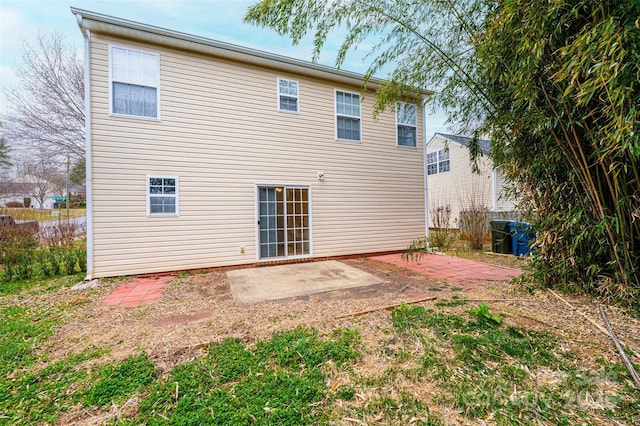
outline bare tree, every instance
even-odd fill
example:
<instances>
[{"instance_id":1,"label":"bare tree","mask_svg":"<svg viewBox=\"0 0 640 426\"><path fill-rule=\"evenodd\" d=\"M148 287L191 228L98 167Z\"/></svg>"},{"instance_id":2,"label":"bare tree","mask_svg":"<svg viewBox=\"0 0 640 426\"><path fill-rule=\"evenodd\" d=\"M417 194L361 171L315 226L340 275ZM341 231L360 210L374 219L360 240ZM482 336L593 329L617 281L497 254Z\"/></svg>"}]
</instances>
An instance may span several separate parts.
<instances>
[{"instance_id":1,"label":"bare tree","mask_svg":"<svg viewBox=\"0 0 640 426\"><path fill-rule=\"evenodd\" d=\"M15 87L7 90L8 103L13 109L3 117L4 125L2 136L13 146L17 146L30 150L45 150L50 156L71 157L77 160L84 159L84 72L82 62L75 50L65 47L63 38L58 32L50 35L39 35L35 45L23 42L23 66L17 71L21 82Z\"/></svg>"}]
</instances>

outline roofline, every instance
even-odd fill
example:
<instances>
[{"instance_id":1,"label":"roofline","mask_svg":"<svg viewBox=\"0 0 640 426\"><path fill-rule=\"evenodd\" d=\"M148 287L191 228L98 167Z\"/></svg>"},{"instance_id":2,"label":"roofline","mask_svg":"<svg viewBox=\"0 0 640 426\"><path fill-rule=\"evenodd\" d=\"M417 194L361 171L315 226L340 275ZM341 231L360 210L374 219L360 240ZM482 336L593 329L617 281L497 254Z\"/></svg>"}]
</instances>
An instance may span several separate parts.
<instances>
[{"instance_id":1,"label":"roofline","mask_svg":"<svg viewBox=\"0 0 640 426\"><path fill-rule=\"evenodd\" d=\"M145 24L77 8L71 6L71 12L76 16L79 27L83 30L88 30L92 33L98 33L118 36L129 39L163 45L183 50L187 50L266 67L282 71L296 73L329 80L346 84L362 86L365 81L365 76L361 74L334 68L246 47ZM371 77L366 84L368 88L379 88L386 80ZM419 96L424 97L430 95L431 91L421 89Z\"/></svg>"},{"instance_id":2,"label":"roofline","mask_svg":"<svg viewBox=\"0 0 640 426\"><path fill-rule=\"evenodd\" d=\"M463 137L468 139L472 139L473 138L467 136L451 135L438 132L435 132L431 139L427 142L426 146L428 146L432 143L435 138L439 136L439 137L443 138L452 143L454 143L460 146L464 146L466 147L467 146L451 138L452 136L459 137ZM483 139L477 139L480 141L491 143L489 140ZM490 151L486 151L481 149L484 153L488 153Z\"/></svg>"}]
</instances>

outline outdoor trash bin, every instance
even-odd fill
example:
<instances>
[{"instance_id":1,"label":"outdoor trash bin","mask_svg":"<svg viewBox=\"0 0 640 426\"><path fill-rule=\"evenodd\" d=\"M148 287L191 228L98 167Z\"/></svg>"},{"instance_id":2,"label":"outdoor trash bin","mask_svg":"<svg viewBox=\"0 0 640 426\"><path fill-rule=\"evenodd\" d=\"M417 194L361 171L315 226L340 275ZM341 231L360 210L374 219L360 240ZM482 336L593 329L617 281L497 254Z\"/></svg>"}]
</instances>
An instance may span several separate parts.
<instances>
[{"instance_id":1,"label":"outdoor trash bin","mask_svg":"<svg viewBox=\"0 0 640 426\"><path fill-rule=\"evenodd\" d=\"M531 246L535 239L535 235L529 222L511 222L509 225L510 232L512 236L512 253L516 256L526 255L531 251Z\"/></svg>"},{"instance_id":2,"label":"outdoor trash bin","mask_svg":"<svg viewBox=\"0 0 640 426\"><path fill-rule=\"evenodd\" d=\"M512 237L509 224L510 225L511 221L503 220L494 220L490 222L492 241L492 251L495 253L512 254Z\"/></svg>"}]
</instances>

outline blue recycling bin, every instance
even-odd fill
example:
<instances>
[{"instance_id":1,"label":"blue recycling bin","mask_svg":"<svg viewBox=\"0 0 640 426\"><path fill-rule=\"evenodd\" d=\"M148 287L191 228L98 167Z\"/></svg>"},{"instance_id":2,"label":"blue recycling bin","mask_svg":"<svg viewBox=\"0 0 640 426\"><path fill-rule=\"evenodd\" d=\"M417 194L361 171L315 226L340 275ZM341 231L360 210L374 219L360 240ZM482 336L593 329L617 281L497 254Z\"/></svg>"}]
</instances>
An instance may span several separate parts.
<instances>
[{"instance_id":1,"label":"blue recycling bin","mask_svg":"<svg viewBox=\"0 0 640 426\"><path fill-rule=\"evenodd\" d=\"M527 255L531 251L531 247L535 239L535 233L534 233L530 223L526 222L509 222L509 230L512 236L512 254L515 256Z\"/></svg>"}]
</instances>

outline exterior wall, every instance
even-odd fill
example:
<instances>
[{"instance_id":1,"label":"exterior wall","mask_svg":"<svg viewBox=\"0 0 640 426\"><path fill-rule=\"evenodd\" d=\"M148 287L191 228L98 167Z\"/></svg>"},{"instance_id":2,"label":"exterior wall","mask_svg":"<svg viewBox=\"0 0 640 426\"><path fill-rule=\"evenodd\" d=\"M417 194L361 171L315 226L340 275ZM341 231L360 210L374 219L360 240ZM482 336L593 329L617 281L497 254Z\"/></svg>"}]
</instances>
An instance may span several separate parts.
<instances>
[{"instance_id":1,"label":"exterior wall","mask_svg":"<svg viewBox=\"0 0 640 426\"><path fill-rule=\"evenodd\" d=\"M504 175L498 171L497 176L497 186L500 190L498 195L497 206L497 212L509 212L517 210L517 201L507 195L504 190L505 184Z\"/></svg>"},{"instance_id":2,"label":"exterior wall","mask_svg":"<svg viewBox=\"0 0 640 426\"><path fill-rule=\"evenodd\" d=\"M418 113L418 148L397 147L394 112L384 112L376 122L372 118L373 93L366 94L362 106L362 143L335 140L334 89L358 92L359 87L345 87L329 82L186 52L114 39L93 33L91 43L91 116L94 241L94 277L254 263L257 259L256 183L308 185L311 189L312 257L320 257L404 249L412 238L425 234L424 207L422 113ZM109 116L108 43L160 53L160 121ZM146 217L146 175L179 176L179 217ZM299 81L299 114L277 112L277 77ZM326 177L321 182L316 176L322 170Z\"/></svg>"},{"instance_id":3,"label":"exterior wall","mask_svg":"<svg viewBox=\"0 0 640 426\"><path fill-rule=\"evenodd\" d=\"M492 175L491 163L488 159L480 162L480 175L472 173L468 149L458 143L448 142L444 139L436 137L427 148L427 152L436 152L448 146L450 158L450 171L430 175L427 177L428 183L430 222L430 227L433 227L433 211L439 207L449 205L451 209L450 222L450 227L457 228L461 210L473 203L478 203L485 206L490 210L493 208Z\"/></svg>"}]
</instances>

